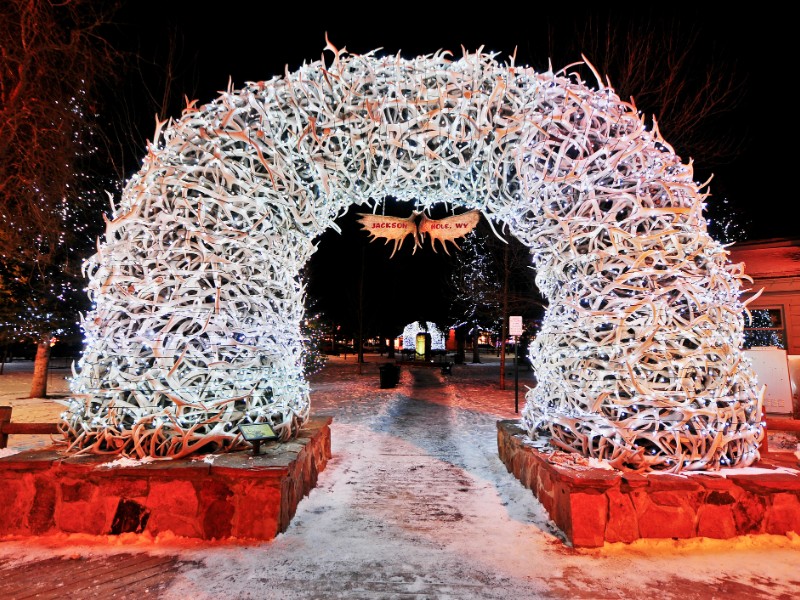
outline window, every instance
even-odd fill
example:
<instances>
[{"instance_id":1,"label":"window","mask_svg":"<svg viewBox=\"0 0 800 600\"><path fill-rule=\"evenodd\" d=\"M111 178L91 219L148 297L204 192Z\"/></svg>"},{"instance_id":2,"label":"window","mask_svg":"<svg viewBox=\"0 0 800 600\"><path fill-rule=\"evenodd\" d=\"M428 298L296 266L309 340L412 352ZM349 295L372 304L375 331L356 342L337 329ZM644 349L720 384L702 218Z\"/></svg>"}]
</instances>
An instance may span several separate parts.
<instances>
[{"instance_id":1,"label":"window","mask_svg":"<svg viewBox=\"0 0 800 600\"><path fill-rule=\"evenodd\" d=\"M745 313L744 348L763 347L771 346L786 349L786 336L782 308L776 308L755 308L750 311L751 315L750 320Z\"/></svg>"}]
</instances>

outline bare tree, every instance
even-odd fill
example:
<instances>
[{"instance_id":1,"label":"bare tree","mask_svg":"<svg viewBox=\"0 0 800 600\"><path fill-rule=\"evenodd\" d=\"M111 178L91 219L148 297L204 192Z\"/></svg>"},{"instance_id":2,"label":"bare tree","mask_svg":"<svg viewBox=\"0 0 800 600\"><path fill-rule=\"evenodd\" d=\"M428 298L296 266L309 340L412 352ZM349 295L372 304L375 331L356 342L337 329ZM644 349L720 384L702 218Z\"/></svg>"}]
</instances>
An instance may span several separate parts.
<instances>
[{"instance_id":1,"label":"bare tree","mask_svg":"<svg viewBox=\"0 0 800 600\"><path fill-rule=\"evenodd\" d=\"M701 160L704 168L711 168L728 162L742 152L744 145L743 123L733 128L726 120L744 100L747 82L736 62L719 47L708 42L702 35L701 28L690 20L670 19L643 12L622 18L618 15L591 17L575 29L570 37L563 37L553 32L550 41L550 56L564 64L584 56L591 64L595 72L586 65L573 67L591 84L598 74L606 85L610 83L622 99L630 99L652 126L656 126L683 159Z\"/></svg>"},{"instance_id":2,"label":"bare tree","mask_svg":"<svg viewBox=\"0 0 800 600\"><path fill-rule=\"evenodd\" d=\"M498 281L501 282L495 289L496 296L493 303L498 309L494 317L499 324L500 336L499 354L500 358L500 389L505 389L505 342L508 337L508 324L510 315L522 316L528 330L535 319L542 316L546 304L535 283L535 272L532 265L532 257L529 249L512 235L504 234L505 239L501 239L486 227L483 232L485 249L487 253L491 271L497 274Z\"/></svg>"},{"instance_id":3,"label":"bare tree","mask_svg":"<svg viewBox=\"0 0 800 600\"><path fill-rule=\"evenodd\" d=\"M177 26L172 26L165 20L158 29L158 34L142 42L135 24L127 23L125 17L120 16L120 31L133 30L135 40L119 50L124 57L126 78L120 82L122 92L115 97L114 104L115 118L109 123L111 134L120 142L118 150L122 175L129 169L136 169L140 164L143 150L153 135L154 120L163 121L180 114L189 101L197 99L197 90L202 64L198 57L198 49L187 49L185 35ZM136 2L127 2L128 10L141 10Z\"/></svg>"},{"instance_id":4,"label":"bare tree","mask_svg":"<svg viewBox=\"0 0 800 600\"><path fill-rule=\"evenodd\" d=\"M105 2L101 12L92 0L7 0L0 10L0 285L15 302L0 327L13 332L14 337L31 339L38 346L31 397L46 396L47 368L52 337L74 327L82 295L80 263L95 239L92 223L85 218L88 205L94 207L102 192L92 167L102 157L103 138L98 123L100 91L97 84L113 77L116 54L100 33L107 23L111 4Z\"/></svg>"}]
</instances>

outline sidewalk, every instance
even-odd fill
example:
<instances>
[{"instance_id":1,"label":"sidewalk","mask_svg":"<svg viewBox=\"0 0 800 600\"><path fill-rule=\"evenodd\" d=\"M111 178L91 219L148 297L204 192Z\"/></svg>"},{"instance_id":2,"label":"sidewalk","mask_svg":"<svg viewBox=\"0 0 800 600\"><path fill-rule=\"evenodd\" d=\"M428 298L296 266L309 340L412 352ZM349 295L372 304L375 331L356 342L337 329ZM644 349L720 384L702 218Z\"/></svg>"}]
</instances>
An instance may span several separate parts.
<instances>
[{"instance_id":1,"label":"sidewalk","mask_svg":"<svg viewBox=\"0 0 800 600\"><path fill-rule=\"evenodd\" d=\"M48 372L48 398L29 398L33 368L32 361L17 361L5 364L3 373L0 377L0 406L12 406L12 421L23 423L52 423L58 420L65 407L61 401L69 395L69 385L67 379L72 373L64 360L53 361ZM7 449L18 451L49 445L52 441L50 435L11 435L8 440Z\"/></svg>"},{"instance_id":2,"label":"sidewalk","mask_svg":"<svg viewBox=\"0 0 800 600\"><path fill-rule=\"evenodd\" d=\"M210 600L220 598L365 599L422 598L426 599L647 598L673 599L740 598L751 600L797 597L799 593L800 536L747 536L731 540L641 540L631 545L613 544L594 550L577 550L565 546L539 502L507 471L497 456L496 421L514 417L514 389L498 390L497 364L457 365L449 376L437 369L402 366L397 388L380 389L378 366L387 359L373 355L360 369L352 358L334 357L325 369L312 377L312 413L332 415L332 458L311 494L302 500L288 530L270 542L205 543L165 536L155 540L143 535L92 538L83 535L0 541L0 598L108 597ZM22 572L29 585L21 588L17 574Z\"/></svg>"}]
</instances>

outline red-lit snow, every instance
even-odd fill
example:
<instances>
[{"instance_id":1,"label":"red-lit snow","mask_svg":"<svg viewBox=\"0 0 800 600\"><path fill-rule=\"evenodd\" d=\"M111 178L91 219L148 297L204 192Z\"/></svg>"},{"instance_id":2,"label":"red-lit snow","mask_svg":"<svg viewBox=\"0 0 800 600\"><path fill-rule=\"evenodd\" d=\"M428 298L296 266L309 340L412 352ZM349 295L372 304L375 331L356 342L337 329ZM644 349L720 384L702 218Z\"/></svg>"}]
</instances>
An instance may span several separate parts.
<instances>
[{"instance_id":1,"label":"red-lit snow","mask_svg":"<svg viewBox=\"0 0 800 600\"><path fill-rule=\"evenodd\" d=\"M327 368L312 378L312 413L332 415L332 458L311 494L302 501L287 531L268 543L212 543L161 536L127 534L119 536L58 535L32 539L0 539L0 562L27 563L49 557L100 556L113 553L171 554L192 562L183 567L159 598L205 600L215 598L581 598L787 598L800 596L800 535L745 536L733 539L641 540L632 544L608 544L600 549L578 550L565 546L539 502L507 471L496 453L496 420L514 418L514 379L510 368L506 391L499 390L497 357L482 355L483 364L456 365L451 375L402 367L398 388L379 389L378 363L386 358L371 355L359 374L353 356L332 358ZM62 408L57 402L25 399L30 373L13 362L0 377L0 404L14 406L14 421L54 421ZM49 442L46 436L12 436L8 453ZM51 370L50 394L66 394L65 371ZM520 370L520 410L531 374ZM420 385L420 377L432 385Z\"/></svg>"}]
</instances>

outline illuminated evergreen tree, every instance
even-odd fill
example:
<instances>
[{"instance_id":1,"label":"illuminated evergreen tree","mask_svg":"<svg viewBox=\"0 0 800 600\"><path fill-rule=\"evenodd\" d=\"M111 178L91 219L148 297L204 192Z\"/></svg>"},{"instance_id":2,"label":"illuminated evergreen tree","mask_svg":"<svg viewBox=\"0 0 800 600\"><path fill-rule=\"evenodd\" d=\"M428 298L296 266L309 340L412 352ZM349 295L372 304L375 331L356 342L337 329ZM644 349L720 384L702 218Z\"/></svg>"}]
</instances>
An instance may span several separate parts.
<instances>
[{"instance_id":1,"label":"illuminated evergreen tree","mask_svg":"<svg viewBox=\"0 0 800 600\"><path fill-rule=\"evenodd\" d=\"M450 313L454 322L452 326L457 332L464 333L473 340L473 363L479 363L478 340L481 331L496 329L498 312L500 308L500 299L501 286L498 280L498 275L483 237L473 230L460 243L461 250L455 256L449 282L453 298Z\"/></svg>"},{"instance_id":2,"label":"illuminated evergreen tree","mask_svg":"<svg viewBox=\"0 0 800 600\"><path fill-rule=\"evenodd\" d=\"M101 194L113 190L113 184L96 173L109 172L96 161L105 159L107 152L100 152L102 138L98 124L98 82L112 76L115 54L98 33L108 20L90 0L68 0L58 3L41 0L8 0L3 6L0 21L0 236L0 286L5 302L0 314L0 328L8 338L29 340L38 345L31 397L46 396L46 375L52 338L77 332L78 311L85 308L81 260L90 253L100 228Z\"/></svg>"},{"instance_id":3,"label":"illuminated evergreen tree","mask_svg":"<svg viewBox=\"0 0 800 600\"><path fill-rule=\"evenodd\" d=\"M770 347L785 348L782 338L779 332L773 329L776 325L773 321L769 309L752 309L750 322L746 321L746 326L744 344L744 348L763 347Z\"/></svg>"},{"instance_id":4,"label":"illuminated evergreen tree","mask_svg":"<svg viewBox=\"0 0 800 600\"><path fill-rule=\"evenodd\" d=\"M724 198L720 201L710 203L706 211L708 232L709 231L713 238L725 244L730 244L745 241L748 237L747 232L749 224L749 220L744 213L726 198Z\"/></svg>"},{"instance_id":5,"label":"illuminated evergreen tree","mask_svg":"<svg viewBox=\"0 0 800 600\"><path fill-rule=\"evenodd\" d=\"M304 364L304 374L308 376L321 370L325 365L327 361L327 357L323 350L323 345L325 341L331 338L331 328L325 321L323 316L319 313L310 313L307 311L306 316L301 325L301 330L304 340L304 350L303 354Z\"/></svg>"}]
</instances>

